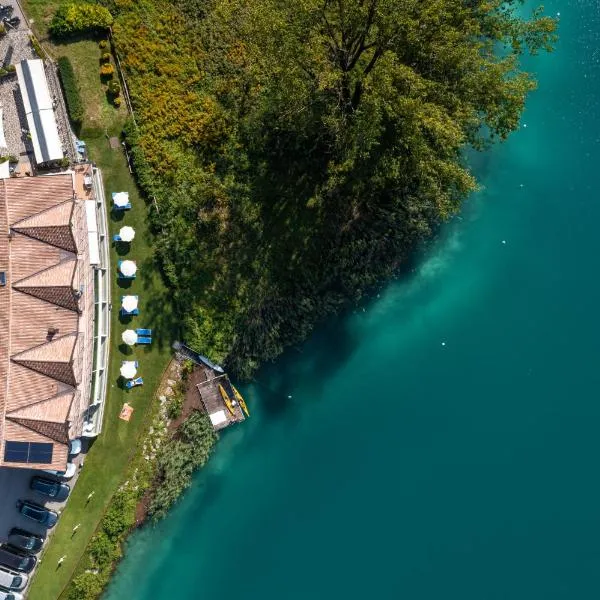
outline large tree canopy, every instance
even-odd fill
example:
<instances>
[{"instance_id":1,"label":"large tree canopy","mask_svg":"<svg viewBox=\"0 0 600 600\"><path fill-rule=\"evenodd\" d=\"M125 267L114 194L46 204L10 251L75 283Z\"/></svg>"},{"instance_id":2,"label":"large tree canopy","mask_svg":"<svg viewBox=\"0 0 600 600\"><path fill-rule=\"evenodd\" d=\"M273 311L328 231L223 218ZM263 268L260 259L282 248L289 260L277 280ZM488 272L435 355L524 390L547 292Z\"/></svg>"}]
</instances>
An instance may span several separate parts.
<instances>
[{"instance_id":1,"label":"large tree canopy","mask_svg":"<svg viewBox=\"0 0 600 600\"><path fill-rule=\"evenodd\" d=\"M117 16L113 31L128 76L139 128L128 129L140 183L157 201L156 230L161 239L156 249L183 315L187 341L246 376L263 360L275 358L286 345L302 340L318 319L366 293L375 284L394 272L418 242L430 234L437 224L455 211L477 184L462 159L465 146L481 149L517 128L527 94L535 87L532 77L519 69L521 53L551 48L556 23L537 10L524 20L519 0L140 0L108 2Z\"/></svg>"}]
</instances>

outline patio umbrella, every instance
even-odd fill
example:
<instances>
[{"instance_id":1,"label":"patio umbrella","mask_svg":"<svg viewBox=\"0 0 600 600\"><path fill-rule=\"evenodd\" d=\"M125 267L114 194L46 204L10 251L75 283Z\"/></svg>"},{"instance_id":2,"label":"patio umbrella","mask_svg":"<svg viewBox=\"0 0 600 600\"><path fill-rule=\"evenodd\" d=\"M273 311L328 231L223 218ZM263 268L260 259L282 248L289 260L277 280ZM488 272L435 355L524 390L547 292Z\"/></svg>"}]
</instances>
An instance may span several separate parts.
<instances>
[{"instance_id":1,"label":"patio umbrella","mask_svg":"<svg viewBox=\"0 0 600 600\"><path fill-rule=\"evenodd\" d=\"M119 192L113 194L113 199L114 205L121 208L126 206L129 202L129 197L128 192Z\"/></svg>"},{"instance_id":2,"label":"patio umbrella","mask_svg":"<svg viewBox=\"0 0 600 600\"><path fill-rule=\"evenodd\" d=\"M125 226L120 229L119 235L122 241L126 242L130 242L134 239L135 235L135 231L132 227L128 226Z\"/></svg>"},{"instance_id":3,"label":"patio umbrella","mask_svg":"<svg viewBox=\"0 0 600 600\"><path fill-rule=\"evenodd\" d=\"M133 330L128 329L124 331L122 335L122 339L124 343L131 346L136 344L138 339L137 333Z\"/></svg>"},{"instance_id":4,"label":"patio umbrella","mask_svg":"<svg viewBox=\"0 0 600 600\"><path fill-rule=\"evenodd\" d=\"M137 370L134 361L123 361L120 369L120 373L122 377L130 379L136 376Z\"/></svg>"},{"instance_id":5,"label":"patio umbrella","mask_svg":"<svg viewBox=\"0 0 600 600\"><path fill-rule=\"evenodd\" d=\"M137 268L136 263L130 260L126 260L121 263L120 270L123 275L127 277L131 277L136 274Z\"/></svg>"},{"instance_id":6,"label":"patio umbrella","mask_svg":"<svg viewBox=\"0 0 600 600\"><path fill-rule=\"evenodd\" d=\"M122 302L122 307L126 312L130 313L138 308L138 297L134 295L128 295L123 297Z\"/></svg>"}]
</instances>

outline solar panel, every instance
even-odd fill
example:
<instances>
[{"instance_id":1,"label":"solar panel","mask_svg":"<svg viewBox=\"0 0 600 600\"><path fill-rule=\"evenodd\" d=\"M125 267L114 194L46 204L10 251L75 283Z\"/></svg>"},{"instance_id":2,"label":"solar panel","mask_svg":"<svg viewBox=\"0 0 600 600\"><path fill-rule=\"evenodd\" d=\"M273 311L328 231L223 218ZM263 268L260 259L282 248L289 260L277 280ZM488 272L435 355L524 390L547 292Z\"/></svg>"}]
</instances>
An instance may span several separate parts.
<instances>
[{"instance_id":1,"label":"solar panel","mask_svg":"<svg viewBox=\"0 0 600 600\"><path fill-rule=\"evenodd\" d=\"M5 445L4 458L4 462L23 463L28 463L51 464L53 453L53 443L42 443L6 441Z\"/></svg>"},{"instance_id":2,"label":"solar panel","mask_svg":"<svg viewBox=\"0 0 600 600\"><path fill-rule=\"evenodd\" d=\"M4 460L6 462L28 463L29 446L29 442L22 442L8 441L5 443Z\"/></svg>"},{"instance_id":3,"label":"solar panel","mask_svg":"<svg viewBox=\"0 0 600 600\"><path fill-rule=\"evenodd\" d=\"M30 443L28 463L37 463L48 464L52 463L53 447L53 443Z\"/></svg>"},{"instance_id":4,"label":"solar panel","mask_svg":"<svg viewBox=\"0 0 600 600\"><path fill-rule=\"evenodd\" d=\"M5 286L6 284L6 276L4 271L0 271L0 286Z\"/></svg>"}]
</instances>

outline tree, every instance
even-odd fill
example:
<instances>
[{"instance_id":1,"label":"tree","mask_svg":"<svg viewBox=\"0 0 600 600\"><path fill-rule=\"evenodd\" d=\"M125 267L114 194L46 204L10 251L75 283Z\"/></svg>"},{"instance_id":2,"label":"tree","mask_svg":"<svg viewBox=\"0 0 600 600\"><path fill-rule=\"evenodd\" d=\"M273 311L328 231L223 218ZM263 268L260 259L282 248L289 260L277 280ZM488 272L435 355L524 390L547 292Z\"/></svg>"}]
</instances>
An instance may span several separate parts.
<instances>
[{"instance_id":1,"label":"tree","mask_svg":"<svg viewBox=\"0 0 600 600\"><path fill-rule=\"evenodd\" d=\"M368 292L373 286L396 271L415 246L456 210L477 184L462 157L466 146L482 149L515 131L528 93L536 86L532 77L518 68L521 54L551 48L556 23L536 9L528 21L519 16L520 0L224 0L188 3L186 20L173 13L168 33L160 25L163 13L152 0L141 0L119 16L113 32L127 71L139 129L129 134L139 181L161 206L155 229L162 238L156 250L183 316L188 341L246 377L263 361L276 357L285 346L302 340L318 320Z\"/></svg>"}]
</instances>

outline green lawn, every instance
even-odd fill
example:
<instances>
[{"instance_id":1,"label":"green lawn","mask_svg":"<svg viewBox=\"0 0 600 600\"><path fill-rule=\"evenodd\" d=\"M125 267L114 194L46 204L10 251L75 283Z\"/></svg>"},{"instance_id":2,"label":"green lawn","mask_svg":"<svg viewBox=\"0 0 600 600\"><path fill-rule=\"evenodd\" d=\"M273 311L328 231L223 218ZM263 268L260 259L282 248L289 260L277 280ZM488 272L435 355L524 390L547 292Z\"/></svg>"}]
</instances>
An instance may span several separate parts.
<instances>
[{"instance_id":1,"label":"green lawn","mask_svg":"<svg viewBox=\"0 0 600 600\"><path fill-rule=\"evenodd\" d=\"M99 49L96 41L79 41L69 44L54 45L45 40L44 45L52 56L69 55L79 82L87 112L80 137L87 142L91 159L102 169L107 196L114 191L128 191L134 208L121 216L109 215L111 237L125 223L136 228L136 236L126 256L138 262L138 278L128 287L117 284L116 265L119 255L114 247L111 251L111 264L113 272L111 332L110 379L102 433L95 441L85 460L85 465L33 579L28 596L31 600L56 600L70 579L113 494L120 484L127 464L135 447L160 377L171 355L170 345L176 334L176 322L173 315L168 291L164 286L152 259L152 240L149 235L147 223L148 208L138 192L121 149L110 150L108 136L119 135L127 115L125 108L116 109L108 103L100 83L98 67ZM140 315L130 323L134 326L154 329L154 344L150 347L138 347L133 351L121 345L121 333L128 325L119 318L120 296L126 292L140 296ZM118 386L120 360L134 356L140 363L139 373L144 379L144 386L127 392ZM25 9L35 21L34 28L41 39L45 38L44 15L49 15L57 2L42 0L25 1ZM127 423L117 418L125 400L134 406L133 418ZM58 558L67 555L61 567L57 567ZM76 534L72 536L72 528L80 523ZM94 496L88 503L85 499L92 491Z\"/></svg>"}]
</instances>

